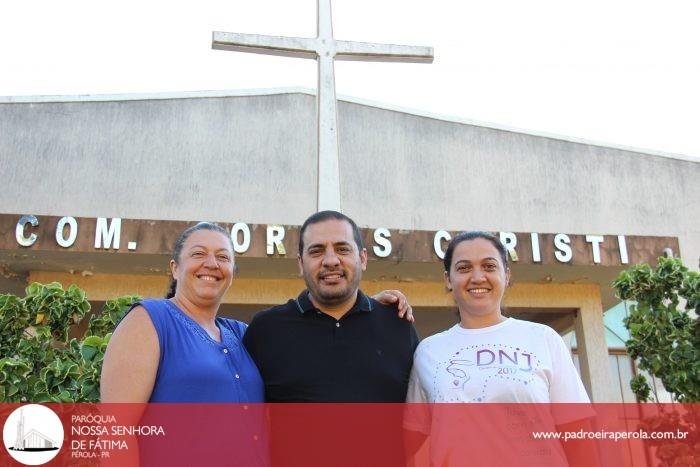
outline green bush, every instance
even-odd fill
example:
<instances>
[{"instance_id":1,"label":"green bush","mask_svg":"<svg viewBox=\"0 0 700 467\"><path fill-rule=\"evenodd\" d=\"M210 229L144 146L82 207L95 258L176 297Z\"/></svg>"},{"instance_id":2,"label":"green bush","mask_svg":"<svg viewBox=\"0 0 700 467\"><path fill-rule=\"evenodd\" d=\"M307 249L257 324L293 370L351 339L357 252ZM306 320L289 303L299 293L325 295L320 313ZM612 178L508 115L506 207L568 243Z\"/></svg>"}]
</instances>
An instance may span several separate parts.
<instances>
[{"instance_id":1,"label":"green bush","mask_svg":"<svg viewBox=\"0 0 700 467\"><path fill-rule=\"evenodd\" d=\"M700 411L697 403L700 399L700 327L697 322L700 311L700 274L688 270L679 259L661 257L655 269L646 264L636 265L622 272L613 284L620 299L637 302L631 305L629 316L623 321L630 333L630 338L626 343L629 355L637 361L639 368L658 378L676 402L691 403L678 410L661 406L661 414L641 419L640 429L647 432L659 432L681 430L691 435L682 440L649 439L648 444L655 448L660 467L700 465ZM640 374L631 380L631 387L640 402L659 400L644 376Z\"/></svg>"},{"instance_id":2,"label":"green bush","mask_svg":"<svg viewBox=\"0 0 700 467\"><path fill-rule=\"evenodd\" d=\"M700 327L697 322L700 311L700 274L685 267L680 259L661 257L656 268L652 268L647 264L636 265L622 272L613 283L619 298L635 302L630 307L629 315L623 322L631 334L626 344L630 356L637 360L639 368L658 378L676 401L689 403L700 402ZM632 388L640 401L649 401L653 392L643 376L632 380ZM681 301L685 301L685 307L679 308Z\"/></svg>"},{"instance_id":3,"label":"green bush","mask_svg":"<svg viewBox=\"0 0 700 467\"><path fill-rule=\"evenodd\" d=\"M99 380L104 353L112 331L132 303L139 300L139 296L126 296L107 301L101 313L92 316L84 337L79 341L75 339L68 340L70 328L78 324L90 309L85 292L74 285L65 290L56 282L48 284L33 283L26 288L26 296L22 298L9 294L0 295L0 379L0 402L99 402Z\"/></svg>"}]
</instances>

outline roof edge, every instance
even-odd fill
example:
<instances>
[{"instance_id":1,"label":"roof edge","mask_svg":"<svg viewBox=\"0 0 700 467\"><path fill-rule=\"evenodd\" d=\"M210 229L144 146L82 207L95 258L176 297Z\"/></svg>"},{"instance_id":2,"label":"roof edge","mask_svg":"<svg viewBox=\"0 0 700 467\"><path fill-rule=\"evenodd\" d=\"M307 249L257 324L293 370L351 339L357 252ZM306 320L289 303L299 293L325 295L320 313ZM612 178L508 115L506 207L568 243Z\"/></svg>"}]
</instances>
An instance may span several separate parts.
<instances>
[{"instance_id":1,"label":"roof edge","mask_svg":"<svg viewBox=\"0 0 700 467\"><path fill-rule=\"evenodd\" d=\"M0 104L47 103L92 102L129 101L158 100L202 98L233 97L241 97L265 95L296 94L300 93L305 94L315 95L315 91L301 87L291 87L287 88L269 88L257 89L223 90L180 91L166 92L99 94L69 95L34 95L12 96L0 96Z\"/></svg>"},{"instance_id":2,"label":"roof edge","mask_svg":"<svg viewBox=\"0 0 700 467\"><path fill-rule=\"evenodd\" d=\"M240 97L292 94L304 94L315 96L317 90L301 87L226 90L180 91L170 92L113 94L55 95L0 96L0 104L53 103L88 102L133 101L202 98ZM590 140L569 136L481 121L460 117L439 114L421 110L345 95L338 95L337 99L346 102L443 121L487 128L521 134L546 138L587 145L679 160L690 162L700 163L700 156L687 155Z\"/></svg>"},{"instance_id":3,"label":"roof edge","mask_svg":"<svg viewBox=\"0 0 700 467\"><path fill-rule=\"evenodd\" d=\"M541 131L516 127L495 123L476 120L461 117L438 114L420 110L350 96L338 95L339 100L382 109L404 113L437 120L487 128L515 133L541 137L580 144L643 154L692 162L700 163L700 156L695 156L668 152L597 141L571 136L563 135Z\"/></svg>"}]
</instances>

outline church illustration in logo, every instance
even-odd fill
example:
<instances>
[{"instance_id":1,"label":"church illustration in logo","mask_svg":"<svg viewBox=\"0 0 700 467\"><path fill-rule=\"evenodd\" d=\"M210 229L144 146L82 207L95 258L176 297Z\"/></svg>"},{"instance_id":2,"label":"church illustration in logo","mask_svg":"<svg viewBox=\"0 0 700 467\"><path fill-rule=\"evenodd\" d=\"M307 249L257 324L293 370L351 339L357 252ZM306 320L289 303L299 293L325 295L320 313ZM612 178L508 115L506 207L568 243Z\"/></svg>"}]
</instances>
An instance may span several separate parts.
<instances>
[{"instance_id":1,"label":"church illustration in logo","mask_svg":"<svg viewBox=\"0 0 700 467\"><path fill-rule=\"evenodd\" d=\"M41 452L42 451L53 451L59 449L58 443L35 429L32 429L25 433L25 422L23 410L20 411L19 421L17 423L17 433L14 445L8 449L16 451Z\"/></svg>"}]
</instances>

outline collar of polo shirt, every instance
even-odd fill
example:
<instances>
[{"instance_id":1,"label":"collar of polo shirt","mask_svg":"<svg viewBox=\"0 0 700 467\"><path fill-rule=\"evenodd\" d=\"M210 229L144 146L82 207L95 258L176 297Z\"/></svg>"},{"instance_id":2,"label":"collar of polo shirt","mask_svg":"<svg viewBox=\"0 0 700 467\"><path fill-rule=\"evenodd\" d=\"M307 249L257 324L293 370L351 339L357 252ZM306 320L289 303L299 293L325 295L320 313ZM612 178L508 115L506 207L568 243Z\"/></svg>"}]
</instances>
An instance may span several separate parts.
<instances>
[{"instance_id":1,"label":"collar of polo shirt","mask_svg":"<svg viewBox=\"0 0 700 467\"><path fill-rule=\"evenodd\" d=\"M361 290L358 290L357 298L353 306L346 314L356 313L357 312L368 312L372 311L372 304L370 298L364 294ZM304 289L295 300L295 302L301 314L303 314L308 311L313 311L318 309L313 304L309 296L309 291Z\"/></svg>"}]
</instances>

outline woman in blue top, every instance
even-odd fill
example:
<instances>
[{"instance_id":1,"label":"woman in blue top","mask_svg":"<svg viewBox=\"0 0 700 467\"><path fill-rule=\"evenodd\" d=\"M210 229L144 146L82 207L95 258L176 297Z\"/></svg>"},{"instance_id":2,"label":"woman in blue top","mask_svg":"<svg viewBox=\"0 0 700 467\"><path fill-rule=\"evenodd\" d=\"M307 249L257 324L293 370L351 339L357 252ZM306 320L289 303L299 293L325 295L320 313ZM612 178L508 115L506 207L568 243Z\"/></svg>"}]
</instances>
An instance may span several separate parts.
<instances>
[{"instance_id":1,"label":"woman in blue top","mask_svg":"<svg viewBox=\"0 0 700 467\"><path fill-rule=\"evenodd\" d=\"M124 318L114 332L105 354L101 378L101 402L264 402L264 387L258 370L241 342L247 324L234 320L217 317L217 312L223 296L231 284L234 271L233 247L228 233L219 225L208 223L200 223L185 230L177 240L170 263L173 282L167 299L140 301Z\"/></svg>"}]
</instances>

